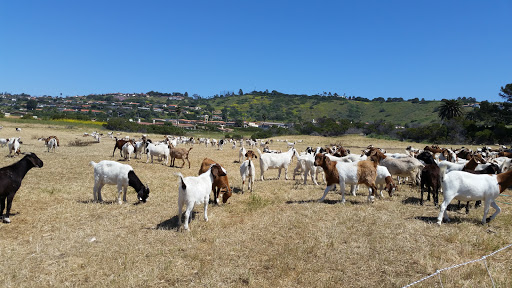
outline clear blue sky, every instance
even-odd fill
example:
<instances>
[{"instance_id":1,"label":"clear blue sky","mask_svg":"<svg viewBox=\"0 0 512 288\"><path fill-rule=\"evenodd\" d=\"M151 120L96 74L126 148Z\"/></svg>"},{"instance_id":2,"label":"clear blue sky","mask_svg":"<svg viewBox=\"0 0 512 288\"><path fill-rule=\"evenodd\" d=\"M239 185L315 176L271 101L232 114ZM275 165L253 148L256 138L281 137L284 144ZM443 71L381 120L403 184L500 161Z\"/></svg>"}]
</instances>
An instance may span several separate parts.
<instances>
[{"instance_id":1,"label":"clear blue sky","mask_svg":"<svg viewBox=\"0 0 512 288\"><path fill-rule=\"evenodd\" d=\"M500 87L512 82L512 0L480 1L469 0L459 1L248 1L173 1L169 0L133 1L51 1L16 1L0 1L0 92L59 96L97 94L113 92L186 92L207 97L225 91L277 90L284 93L309 94L329 92L369 98L382 97L449 99L466 96L480 100L503 101L498 95Z\"/></svg>"}]
</instances>

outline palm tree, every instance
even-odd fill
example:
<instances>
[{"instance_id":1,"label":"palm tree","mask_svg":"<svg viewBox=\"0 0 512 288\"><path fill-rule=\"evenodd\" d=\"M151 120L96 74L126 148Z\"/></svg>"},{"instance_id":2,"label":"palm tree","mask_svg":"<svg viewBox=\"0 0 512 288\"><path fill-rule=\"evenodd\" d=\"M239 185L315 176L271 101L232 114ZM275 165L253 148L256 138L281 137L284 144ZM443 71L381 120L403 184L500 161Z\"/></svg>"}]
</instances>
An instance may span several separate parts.
<instances>
[{"instance_id":1,"label":"palm tree","mask_svg":"<svg viewBox=\"0 0 512 288\"><path fill-rule=\"evenodd\" d=\"M178 126L179 122L179 116L180 116L182 112L182 108L179 106L177 106L176 109L176 123Z\"/></svg>"},{"instance_id":2,"label":"palm tree","mask_svg":"<svg viewBox=\"0 0 512 288\"><path fill-rule=\"evenodd\" d=\"M462 116L463 112L462 111L462 105L460 101L456 100L449 100L443 99L442 102L443 102L439 108L439 110L438 114L442 121L443 120L449 120L453 118Z\"/></svg>"}]
</instances>

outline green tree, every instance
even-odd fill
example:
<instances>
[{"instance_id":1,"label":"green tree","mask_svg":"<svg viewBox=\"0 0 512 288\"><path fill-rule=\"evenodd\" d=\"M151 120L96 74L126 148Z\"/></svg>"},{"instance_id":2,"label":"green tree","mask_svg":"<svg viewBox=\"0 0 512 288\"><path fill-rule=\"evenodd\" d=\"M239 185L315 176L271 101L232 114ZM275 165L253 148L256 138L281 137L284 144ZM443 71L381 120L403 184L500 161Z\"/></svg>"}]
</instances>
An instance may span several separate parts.
<instances>
[{"instance_id":1,"label":"green tree","mask_svg":"<svg viewBox=\"0 0 512 288\"><path fill-rule=\"evenodd\" d=\"M38 104L37 100L33 99L29 99L26 103L26 108L28 111L33 110L35 110L37 108L37 104Z\"/></svg>"},{"instance_id":2,"label":"green tree","mask_svg":"<svg viewBox=\"0 0 512 288\"><path fill-rule=\"evenodd\" d=\"M453 118L462 116L462 104L457 100L451 100L443 99L442 102L443 102L439 108L439 112L438 113L439 117L443 120L448 120L453 119Z\"/></svg>"},{"instance_id":3,"label":"green tree","mask_svg":"<svg viewBox=\"0 0 512 288\"><path fill-rule=\"evenodd\" d=\"M512 102L512 83L508 83L510 84L506 84L505 87L501 87L501 93L499 93L500 96L506 99L506 101L511 102Z\"/></svg>"},{"instance_id":4,"label":"green tree","mask_svg":"<svg viewBox=\"0 0 512 288\"><path fill-rule=\"evenodd\" d=\"M176 108L176 123L178 123L179 116L181 115L183 110L181 109L183 108L178 105Z\"/></svg>"},{"instance_id":5,"label":"green tree","mask_svg":"<svg viewBox=\"0 0 512 288\"><path fill-rule=\"evenodd\" d=\"M239 89L239 90L238 94L241 95L243 95L243 93L242 89Z\"/></svg>"}]
</instances>

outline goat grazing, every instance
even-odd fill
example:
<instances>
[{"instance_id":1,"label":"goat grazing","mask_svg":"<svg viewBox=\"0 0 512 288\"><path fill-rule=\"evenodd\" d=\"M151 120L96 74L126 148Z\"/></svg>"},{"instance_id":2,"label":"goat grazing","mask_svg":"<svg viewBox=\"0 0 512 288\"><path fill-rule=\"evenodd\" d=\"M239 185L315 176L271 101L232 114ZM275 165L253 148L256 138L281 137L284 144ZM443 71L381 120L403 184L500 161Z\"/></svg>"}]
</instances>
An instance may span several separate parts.
<instances>
[{"instance_id":1,"label":"goat grazing","mask_svg":"<svg viewBox=\"0 0 512 288\"><path fill-rule=\"evenodd\" d=\"M280 179L281 173L282 168L284 168L285 174L285 179L288 180L287 171L290 164L293 158L293 156L297 154L296 150L292 147L288 152L277 154L271 153L267 153L263 154L258 148L256 148L258 153L260 157L260 170L261 174L260 179L264 182L264 172L270 169L278 169L278 179Z\"/></svg>"},{"instance_id":2,"label":"goat grazing","mask_svg":"<svg viewBox=\"0 0 512 288\"><path fill-rule=\"evenodd\" d=\"M20 160L12 165L0 168L0 219L2 219L4 223L9 223L11 222L9 218L13 199L17 191L20 187L23 179L26 174L31 168L36 167L40 168L43 167L43 161L38 158L35 153L28 153ZM3 212L6 206L6 213L4 217Z\"/></svg>"},{"instance_id":3,"label":"goat grazing","mask_svg":"<svg viewBox=\"0 0 512 288\"><path fill-rule=\"evenodd\" d=\"M226 175L217 177L212 184L212 190L214 194L214 203L219 205L219 198L221 191L223 194L223 203L226 203L229 198L231 197L232 193L229 183L226 171L222 168ZM208 170L213 164L221 165L208 158L204 158L198 173L200 175Z\"/></svg>"},{"instance_id":4,"label":"goat grazing","mask_svg":"<svg viewBox=\"0 0 512 288\"><path fill-rule=\"evenodd\" d=\"M512 185L512 170L507 172L495 175L481 174L472 174L461 171L453 171L443 176L442 185L444 200L440 207L440 212L438 218L437 224L441 225L443 218L448 222L449 218L446 209L449 203L454 199L463 201L484 200L484 212L482 224L486 223L490 205L497 211L489 218L489 222L496 217L501 211L500 207L495 203L495 199L508 187ZM444 174L443 168L440 175Z\"/></svg>"},{"instance_id":5,"label":"goat grazing","mask_svg":"<svg viewBox=\"0 0 512 288\"><path fill-rule=\"evenodd\" d=\"M186 205L184 229L188 231L189 216L196 203L199 204L203 203L204 207L204 220L208 222L207 211L209 197L213 182L219 177L227 175L219 164L213 164L207 171L196 177L190 176L184 178L181 173L174 174L180 177L178 204L178 226L182 226L182 219L181 221L183 205Z\"/></svg>"},{"instance_id":6,"label":"goat grazing","mask_svg":"<svg viewBox=\"0 0 512 288\"><path fill-rule=\"evenodd\" d=\"M123 201L126 202L127 186L133 187L137 193L138 200L145 203L149 195L150 191L148 186L143 184L137 176L130 165L118 163L118 162L108 160L104 160L97 163L91 160L90 164L94 169L94 180L93 197L94 201L102 202L101 189L106 184L117 185L118 196L117 199L119 204L122 204L121 197L121 192L124 192Z\"/></svg>"}]
</instances>

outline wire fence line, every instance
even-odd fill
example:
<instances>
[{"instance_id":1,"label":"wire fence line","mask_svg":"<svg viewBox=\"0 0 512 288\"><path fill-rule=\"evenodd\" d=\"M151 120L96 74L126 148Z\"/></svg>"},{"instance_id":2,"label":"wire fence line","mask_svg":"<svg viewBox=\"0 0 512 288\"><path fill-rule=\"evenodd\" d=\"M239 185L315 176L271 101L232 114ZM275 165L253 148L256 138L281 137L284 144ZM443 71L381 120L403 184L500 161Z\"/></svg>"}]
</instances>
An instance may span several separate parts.
<instances>
[{"instance_id":1,"label":"wire fence line","mask_svg":"<svg viewBox=\"0 0 512 288\"><path fill-rule=\"evenodd\" d=\"M437 275L438 277L442 288L443 284L440 276L441 272L456 268L480 261L483 261L487 270L487 272L491 280L493 288L494 286L495 288L495 284L488 267L486 259L487 258L499 252L509 248L512 247L512 244L510 244L497 250L493 252L478 259L473 260L463 263L444 268L438 270L434 273L420 279L407 285L402 287L403 288L411 287L412 286L428 279L432 277Z\"/></svg>"}]
</instances>

